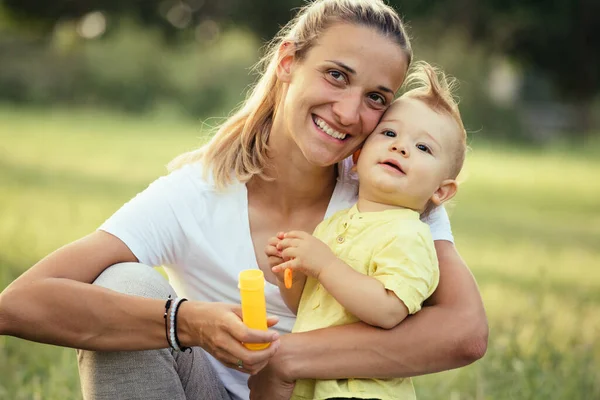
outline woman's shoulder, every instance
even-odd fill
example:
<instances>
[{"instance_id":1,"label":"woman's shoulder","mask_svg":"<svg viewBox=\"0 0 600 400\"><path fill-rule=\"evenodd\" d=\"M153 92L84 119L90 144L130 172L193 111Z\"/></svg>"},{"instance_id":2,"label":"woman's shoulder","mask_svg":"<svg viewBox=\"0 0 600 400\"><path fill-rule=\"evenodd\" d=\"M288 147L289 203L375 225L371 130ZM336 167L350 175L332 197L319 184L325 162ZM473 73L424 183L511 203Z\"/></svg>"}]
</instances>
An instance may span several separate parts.
<instances>
[{"instance_id":1,"label":"woman's shoulder","mask_svg":"<svg viewBox=\"0 0 600 400\"><path fill-rule=\"evenodd\" d=\"M222 188L219 188L215 181L212 171L200 161L197 161L185 164L178 168L173 170L158 180L166 180L170 185L177 186L182 186L182 190L190 190L208 193L212 193L216 195L225 195L232 192L237 192L242 184L236 180Z\"/></svg>"},{"instance_id":2,"label":"woman's shoulder","mask_svg":"<svg viewBox=\"0 0 600 400\"><path fill-rule=\"evenodd\" d=\"M184 165L155 180L143 193L145 197L157 199L162 202L161 198L178 207L190 207L195 209L199 207L204 207L221 202L229 197L234 196L240 192L240 183L234 183L222 189L218 188L214 181L211 172L207 171L201 162L192 162Z\"/></svg>"},{"instance_id":3,"label":"woman's shoulder","mask_svg":"<svg viewBox=\"0 0 600 400\"><path fill-rule=\"evenodd\" d=\"M189 163L171 171L166 175L160 178L168 181L175 185L184 184L189 184L191 183L205 190L214 190L215 188L214 180L212 179L212 175L201 162L192 162L194 163Z\"/></svg>"}]
</instances>

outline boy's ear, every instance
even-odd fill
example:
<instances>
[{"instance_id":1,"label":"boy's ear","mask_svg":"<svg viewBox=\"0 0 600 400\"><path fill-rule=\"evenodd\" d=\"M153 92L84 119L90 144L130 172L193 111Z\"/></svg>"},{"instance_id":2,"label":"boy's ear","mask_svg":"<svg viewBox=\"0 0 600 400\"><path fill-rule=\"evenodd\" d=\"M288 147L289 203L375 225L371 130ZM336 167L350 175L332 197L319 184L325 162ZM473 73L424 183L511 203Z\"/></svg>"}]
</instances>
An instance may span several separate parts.
<instances>
[{"instance_id":1,"label":"boy's ear","mask_svg":"<svg viewBox=\"0 0 600 400\"><path fill-rule=\"evenodd\" d=\"M454 197L457 191L457 184L456 180L452 179L448 179L443 181L438 189L434 193L431 198L431 202L437 206L438 206L449 200Z\"/></svg>"},{"instance_id":2,"label":"boy's ear","mask_svg":"<svg viewBox=\"0 0 600 400\"><path fill-rule=\"evenodd\" d=\"M281 44L278 50L278 55L279 61L276 72L279 80L285 82L289 83L291 80L292 69L293 63L295 59L295 43L287 41Z\"/></svg>"}]
</instances>

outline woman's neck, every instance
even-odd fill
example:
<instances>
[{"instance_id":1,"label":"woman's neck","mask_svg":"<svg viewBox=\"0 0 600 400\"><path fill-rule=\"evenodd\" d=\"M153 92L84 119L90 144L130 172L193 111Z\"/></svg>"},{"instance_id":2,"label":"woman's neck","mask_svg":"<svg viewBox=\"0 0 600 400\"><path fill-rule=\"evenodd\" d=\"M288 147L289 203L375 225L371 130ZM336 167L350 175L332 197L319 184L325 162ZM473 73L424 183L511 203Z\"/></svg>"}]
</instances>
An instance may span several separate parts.
<instances>
[{"instance_id":1,"label":"woman's neck","mask_svg":"<svg viewBox=\"0 0 600 400\"><path fill-rule=\"evenodd\" d=\"M323 167L312 165L308 162L294 141L286 135L280 135L273 130L269 139L269 150L270 162L264 174L275 179L267 180L255 176L246 184L250 196L259 201L264 206L270 207L284 214L292 213L294 209L303 209L310 208L324 204L328 204L335 187L337 172L335 166Z\"/></svg>"}]
</instances>

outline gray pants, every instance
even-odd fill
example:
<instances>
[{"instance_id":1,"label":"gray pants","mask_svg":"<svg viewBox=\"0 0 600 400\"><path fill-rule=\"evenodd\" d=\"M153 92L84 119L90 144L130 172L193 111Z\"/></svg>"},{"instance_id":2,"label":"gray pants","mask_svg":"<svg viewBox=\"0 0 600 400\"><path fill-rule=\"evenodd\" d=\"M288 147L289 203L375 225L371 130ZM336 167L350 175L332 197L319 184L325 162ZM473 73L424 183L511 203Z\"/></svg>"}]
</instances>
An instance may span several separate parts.
<instances>
[{"instance_id":1,"label":"gray pants","mask_svg":"<svg viewBox=\"0 0 600 400\"><path fill-rule=\"evenodd\" d=\"M122 399L157 400L171 399L176 400L230 400L230 397L208 360L200 348L194 348L192 353L175 352L170 349L124 352L100 352L77 350L78 363L83 396L85 400L118 400ZM135 263L124 263L110 266L95 280L94 284L123 293L153 298L167 299L168 294L175 295L174 291L160 273L148 266Z\"/></svg>"}]
</instances>

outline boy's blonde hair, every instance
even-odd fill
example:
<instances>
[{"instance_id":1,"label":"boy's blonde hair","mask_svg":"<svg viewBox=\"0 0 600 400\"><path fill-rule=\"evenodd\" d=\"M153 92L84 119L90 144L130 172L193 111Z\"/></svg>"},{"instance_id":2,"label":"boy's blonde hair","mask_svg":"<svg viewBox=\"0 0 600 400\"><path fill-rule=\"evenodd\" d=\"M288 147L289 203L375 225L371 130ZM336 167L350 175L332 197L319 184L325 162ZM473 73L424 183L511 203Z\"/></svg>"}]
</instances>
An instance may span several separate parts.
<instances>
[{"instance_id":1,"label":"boy's blonde hair","mask_svg":"<svg viewBox=\"0 0 600 400\"><path fill-rule=\"evenodd\" d=\"M407 91L400 97L417 99L423 102L433 110L439 113L449 115L456 122L458 130L460 142L456 149L455 161L451 167L449 179L454 179L458 176L463 166L467 149L467 136L458 107L458 103L453 94L457 86L457 80L446 75L442 70L431 65L423 61L418 61L411 68L406 80Z\"/></svg>"},{"instance_id":2,"label":"boy's blonde hair","mask_svg":"<svg viewBox=\"0 0 600 400\"><path fill-rule=\"evenodd\" d=\"M273 119L280 101L282 83L277 79L276 68L284 56L291 54L301 61L323 33L331 26L337 23L351 23L373 28L385 36L396 42L404 51L410 64L412 57L411 45L403 24L398 14L381 0L317 0L309 3L298 11L296 16L284 26L268 45L266 53L255 67L259 72L260 77L239 109L222 124L208 144L195 151L183 154L174 159L168 166L168 170L174 170L185 164L201 160L207 168L203 170L212 172L216 186L222 188L232 182L233 176L241 182L246 182L255 174L265 178L264 169L268 162L268 141ZM279 51L280 46L287 42L292 43L287 53Z\"/></svg>"}]
</instances>

